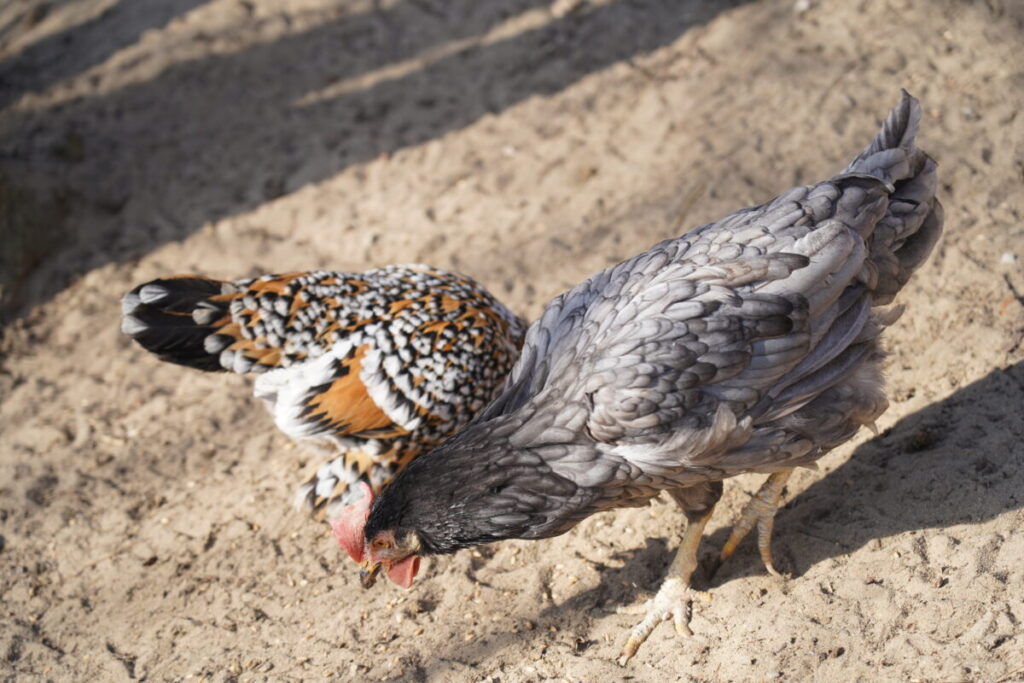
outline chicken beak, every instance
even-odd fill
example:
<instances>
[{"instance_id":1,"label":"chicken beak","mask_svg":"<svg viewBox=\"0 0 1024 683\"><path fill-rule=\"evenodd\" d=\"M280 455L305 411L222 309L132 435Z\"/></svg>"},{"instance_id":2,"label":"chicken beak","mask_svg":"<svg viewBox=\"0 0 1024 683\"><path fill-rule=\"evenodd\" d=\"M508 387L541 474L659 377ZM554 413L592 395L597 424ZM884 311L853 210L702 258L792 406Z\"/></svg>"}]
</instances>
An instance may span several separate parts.
<instances>
[{"instance_id":1,"label":"chicken beak","mask_svg":"<svg viewBox=\"0 0 1024 683\"><path fill-rule=\"evenodd\" d=\"M368 562L370 561L364 563L362 568L360 571L360 581L363 588L368 589L372 587L375 583L377 575L380 571L382 566L381 562Z\"/></svg>"}]
</instances>

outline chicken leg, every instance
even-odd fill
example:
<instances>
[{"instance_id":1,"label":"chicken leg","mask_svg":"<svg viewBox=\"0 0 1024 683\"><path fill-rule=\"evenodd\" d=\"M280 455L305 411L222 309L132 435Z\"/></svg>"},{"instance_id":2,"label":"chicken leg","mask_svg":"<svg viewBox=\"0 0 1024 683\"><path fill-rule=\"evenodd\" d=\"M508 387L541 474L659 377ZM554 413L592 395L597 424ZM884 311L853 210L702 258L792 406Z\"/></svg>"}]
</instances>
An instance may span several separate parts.
<instances>
[{"instance_id":1,"label":"chicken leg","mask_svg":"<svg viewBox=\"0 0 1024 683\"><path fill-rule=\"evenodd\" d=\"M681 636L693 635L689 623L692 613L692 601L689 597L691 578L697 566L697 552L704 529L712 514L710 510L705 516L694 523L688 524L679 548L664 580L657 594L641 606L622 609L619 613L645 613L643 620L632 629L617 661L620 666L625 666L643 644L659 623L672 619L677 633Z\"/></svg>"},{"instance_id":2,"label":"chicken leg","mask_svg":"<svg viewBox=\"0 0 1024 683\"><path fill-rule=\"evenodd\" d=\"M771 538L775 516L785 485L793 470L789 469L771 474L747 504L735 523L729 536L721 551L712 573L717 572L721 565L732 556L740 542L756 525L758 534L758 549L762 560L769 574L779 577L784 576L774 568L771 550Z\"/></svg>"},{"instance_id":3,"label":"chicken leg","mask_svg":"<svg viewBox=\"0 0 1024 683\"><path fill-rule=\"evenodd\" d=\"M705 484L670 492L674 500L683 508L688 520L680 545L657 594L641 605L620 609L619 613L634 614L644 614L643 620L632 629L617 661L621 666L625 666L660 623L672 619L678 636L692 635L689 623L692 613L691 584L692 576L698 565L697 554L704 530L722 493L722 482L710 482Z\"/></svg>"}]
</instances>

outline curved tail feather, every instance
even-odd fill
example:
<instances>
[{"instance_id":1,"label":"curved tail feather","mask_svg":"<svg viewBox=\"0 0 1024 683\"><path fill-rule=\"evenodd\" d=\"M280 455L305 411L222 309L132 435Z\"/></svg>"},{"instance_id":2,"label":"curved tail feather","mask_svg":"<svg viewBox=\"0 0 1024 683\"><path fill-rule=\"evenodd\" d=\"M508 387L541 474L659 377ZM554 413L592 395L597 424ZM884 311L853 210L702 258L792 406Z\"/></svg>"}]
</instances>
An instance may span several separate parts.
<instances>
[{"instance_id":1,"label":"curved tail feather","mask_svg":"<svg viewBox=\"0 0 1024 683\"><path fill-rule=\"evenodd\" d=\"M231 321L229 307L232 297L230 284L199 276L180 276L154 280L138 286L122 298L122 331L162 360L206 371L225 371L220 361L220 349L211 348L206 339Z\"/></svg>"},{"instance_id":2,"label":"curved tail feather","mask_svg":"<svg viewBox=\"0 0 1024 683\"><path fill-rule=\"evenodd\" d=\"M852 174L872 176L881 179L891 185L917 174L926 156L923 152L914 146L921 119L921 110L918 100L902 89L900 102L890 112L883 123L882 129L871 142L845 169L844 174Z\"/></svg>"},{"instance_id":3,"label":"curved tail feather","mask_svg":"<svg viewBox=\"0 0 1024 683\"><path fill-rule=\"evenodd\" d=\"M842 173L831 180L844 191L836 206L835 215L844 226L854 229L863 237L866 254L854 261L861 270L854 281L838 276L832 286L846 285L842 295L829 304L831 315L825 317L814 350L799 364L780 379L765 402L765 413L756 416L760 423L780 419L836 386L834 396L849 393L841 402L845 412L862 415L868 424L886 405L879 378L871 361L879 357L878 336L902 314L902 306L887 307L927 257L942 233L943 210L935 195L937 180L935 161L916 146L915 139L922 114L918 101L903 90L901 102L888 115L879 133ZM839 429L834 443L839 444L850 436ZM827 280L823 280L815 297L827 291ZM816 411L825 404L818 400Z\"/></svg>"},{"instance_id":4,"label":"curved tail feather","mask_svg":"<svg viewBox=\"0 0 1024 683\"><path fill-rule=\"evenodd\" d=\"M915 141L921 118L921 107L916 99L903 90L901 101L888 115L879 133L837 179L872 177L882 181L889 187L889 202L884 215L878 222L868 240L869 252L866 267L873 305L878 306L890 303L916 270L926 259L941 235L943 224L943 209L935 195L937 182L936 163L927 153L916 147Z\"/></svg>"}]
</instances>

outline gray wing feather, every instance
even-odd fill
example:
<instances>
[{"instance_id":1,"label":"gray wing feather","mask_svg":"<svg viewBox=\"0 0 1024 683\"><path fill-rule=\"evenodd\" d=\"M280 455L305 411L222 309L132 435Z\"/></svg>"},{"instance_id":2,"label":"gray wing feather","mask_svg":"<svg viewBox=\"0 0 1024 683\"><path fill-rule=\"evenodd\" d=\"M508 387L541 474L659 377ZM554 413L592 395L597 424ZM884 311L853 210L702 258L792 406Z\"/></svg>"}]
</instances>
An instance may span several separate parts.
<instances>
[{"instance_id":1,"label":"gray wing feather","mask_svg":"<svg viewBox=\"0 0 1024 683\"><path fill-rule=\"evenodd\" d=\"M877 356L877 335L899 314L881 311L927 256L942 230L942 210L935 198L935 163L912 144L921 113L916 101L906 95L875 139L839 176L817 185L794 188L764 205L743 210L665 242L586 281L555 300L529 331L521 359L509 379L504 394L486 411L483 420L517 410L517 428L510 437L516 445L564 444L544 458L554 472L589 489L612 486L613 493L592 493L593 501L621 501L652 493L643 486L686 485L687 477L721 477L750 469L769 470L812 459L851 434L851 415L868 422L884 403L877 370L864 371L866 359ZM806 426L813 420L825 425L820 439Z\"/></svg>"}]
</instances>

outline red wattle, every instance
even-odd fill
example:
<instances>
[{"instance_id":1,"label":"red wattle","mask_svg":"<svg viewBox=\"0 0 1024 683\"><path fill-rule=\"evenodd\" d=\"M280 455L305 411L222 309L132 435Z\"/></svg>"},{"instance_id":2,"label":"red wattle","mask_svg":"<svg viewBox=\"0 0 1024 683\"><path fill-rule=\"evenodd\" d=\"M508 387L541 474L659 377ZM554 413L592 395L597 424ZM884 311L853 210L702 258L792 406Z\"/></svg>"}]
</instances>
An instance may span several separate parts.
<instances>
[{"instance_id":1,"label":"red wattle","mask_svg":"<svg viewBox=\"0 0 1024 683\"><path fill-rule=\"evenodd\" d=\"M414 555L399 562L392 564L387 571L388 578L394 583L406 589L410 588L419 569L420 563L420 558Z\"/></svg>"}]
</instances>

